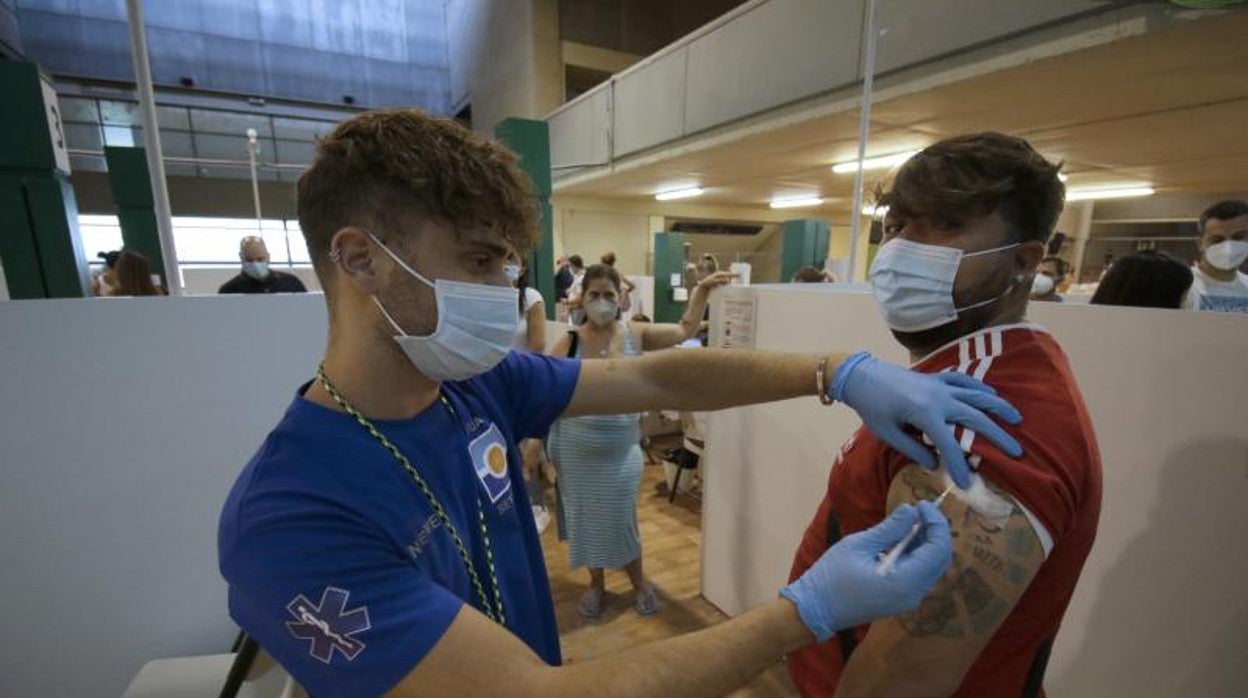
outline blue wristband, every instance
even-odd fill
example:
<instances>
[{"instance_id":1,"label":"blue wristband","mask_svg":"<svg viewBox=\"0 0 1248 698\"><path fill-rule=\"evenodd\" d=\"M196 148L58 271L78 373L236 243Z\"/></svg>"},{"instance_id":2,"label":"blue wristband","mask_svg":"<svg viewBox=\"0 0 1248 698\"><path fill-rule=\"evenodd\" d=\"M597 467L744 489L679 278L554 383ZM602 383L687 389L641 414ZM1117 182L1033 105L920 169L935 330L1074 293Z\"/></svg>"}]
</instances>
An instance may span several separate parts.
<instances>
[{"instance_id":1,"label":"blue wristband","mask_svg":"<svg viewBox=\"0 0 1248 698\"><path fill-rule=\"evenodd\" d=\"M831 397L837 401L844 402L843 398L845 387L851 374L860 364L873 358L867 351L859 351L846 359L842 362L835 373L831 389Z\"/></svg>"}]
</instances>

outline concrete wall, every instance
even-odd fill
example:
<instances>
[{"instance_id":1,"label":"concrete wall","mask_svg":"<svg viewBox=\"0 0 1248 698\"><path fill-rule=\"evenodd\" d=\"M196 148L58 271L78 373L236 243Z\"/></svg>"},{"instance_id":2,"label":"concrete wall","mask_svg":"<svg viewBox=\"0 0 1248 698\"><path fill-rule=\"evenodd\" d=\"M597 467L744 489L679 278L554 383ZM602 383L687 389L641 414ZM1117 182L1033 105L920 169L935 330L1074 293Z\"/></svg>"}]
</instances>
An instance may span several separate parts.
<instances>
[{"instance_id":1,"label":"concrete wall","mask_svg":"<svg viewBox=\"0 0 1248 698\"><path fill-rule=\"evenodd\" d=\"M1098 538L1064 622L1048 672L1047 686L1051 696L1155 697L1242 696L1248 687L1247 599L1242 591L1248 564L1241 555L1242 503L1248 495L1248 437L1243 429L1242 400L1248 393L1248 375L1242 369L1246 320L1238 316L1061 304L1034 304L1031 319L1050 328L1068 353L1095 425L1103 459L1104 497ZM808 399L716 413L710 420L704 494L702 593L732 615L772 598L786 579L795 549L826 488L828 471L837 448L860 422L850 410L823 407ZM754 294L758 301L757 348L791 350L866 349L895 362L907 359L882 324L870 295L839 292L840 286L798 286L727 290L717 295Z\"/></svg>"},{"instance_id":2,"label":"concrete wall","mask_svg":"<svg viewBox=\"0 0 1248 698\"><path fill-rule=\"evenodd\" d=\"M559 53L558 18L555 0L447 0L446 13L452 110L457 110L471 102L474 130L491 136L496 123L506 117L536 118L562 103L562 63Z\"/></svg>"},{"instance_id":3,"label":"concrete wall","mask_svg":"<svg viewBox=\"0 0 1248 698\"><path fill-rule=\"evenodd\" d=\"M241 218L254 218L254 205L250 180L243 179L225 179L171 176L167 177L172 215ZM106 173L77 171L70 177L80 214L116 214L117 210ZM291 183L261 181L260 186L262 212L265 218L296 219L295 185Z\"/></svg>"},{"instance_id":4,"label":"concrete wall","mask_svg":"<svg viewBox=\"0 0 1248 698\"><path fill-rule=\"evenodd\" d=\"M237 630L226 614L225 587L216 568L216 531L219 512L231 482L281 416L299 384L310 379L325 342L325 302L316 295L293 296L9 301L0 304L0 455L0 556L6 561L0 591L5 601L5 632L0 635L0 696L118 696L141 665L152 658L226 652Z\"/></svg>"}]
</instances>

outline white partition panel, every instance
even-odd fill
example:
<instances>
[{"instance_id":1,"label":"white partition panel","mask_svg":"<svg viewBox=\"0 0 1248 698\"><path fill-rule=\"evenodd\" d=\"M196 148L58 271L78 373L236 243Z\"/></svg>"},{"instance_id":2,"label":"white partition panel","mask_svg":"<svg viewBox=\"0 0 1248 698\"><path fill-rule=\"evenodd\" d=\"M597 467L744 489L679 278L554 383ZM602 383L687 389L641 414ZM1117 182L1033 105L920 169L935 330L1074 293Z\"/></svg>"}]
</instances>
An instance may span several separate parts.
<instances>
[{"instance_id":1,"label":"white partition panel","mask_svg":"<svg viewBox=\"0 0 1248 698\"><path fill-rule=\"evenodd\" d=\"M325 342L325 301L318 295L13 301L0 304L0 552L5 570L0 576L4 632L0 634L0 696L118 696L143 663L152 658L226 652L237 630L227 616L225 586L216 567L216 522L230 484L282 414L299 384L311 378Z\"/></svg>"},{"instance_id":2,"label":"white partition panel","mask_svg":"<svg viewBox=\"0 0 1248 698\"><path fill-rule=\"evenodd\" d=\"M686 98L686 133L692 133L840 86L848 85L857 80L864 0L775 0L762 4L712 32L697 38L689 46Z\"/></svg>"},{"instance_id":3,"label":"white partition panel","mask_svg":"<svg viewBox=\"0 0 1248 698\"><path fill-rule=\"evenodd\" d=\"M615 83L615 99L613 112L614 156L619 157L684 136L685 130L687 47L682 47L619 77Z\"/></svg>"},{"instance_id":4,"label":"white partition panel","mask_svg":"<svg viewBox=\"0 0 1248 698\"><path fill-rule=\"evenodd\" d=\"M1243 556L1243 502L1248 500L1248 437L1244 407L1248 394L1248 320L1236 316L1059 304L1033 304L1031 320L1048 327L1067 350L1096 427L1104 463L1104 500L1099 534L1055 647L1046 682L1053 696L1240 696L1248 693L1248 596L1244 592L1248 563ZM823 408L813 398L719 413L710 422L704 497L703 594L732 615L772 598L785 580L799 540L824 493L834 451L859 423L844 407ZM818 351L865 348L896 361L905 358L880 321L870 296L797 286L726 290L715 302L714 317L718 320L726 298L755 297L757 348Z\"/></svg>"},{"instance_id":5,"label":"white partition panel","mask_svg":"<svg viewBox=\"0 0 1248 698\"><path fill-rule=\"evenodd\" d=\"M1020 32L1035 30L1046 25L1083 13L1104 11L1109 3L1091 0L978 0L969 3L964 0L943 0L932 2L914 2L910 0L883 0L878 4L877 25L882 32L877 47L877 71L882 73L911 65L959 50L964 50Z\"/></svg>"},{"instance_id":6,"label":"white partition panel","mask_svg":"<svg viewBox=\"0 0 1248 698\"><path fill-rule=\"evenodd\" d=\"M553 168L566 168L608 163L610 157L609 140L610 120L609 107L611 96L609 83L601 88L585 95L574 103L567 105L549 118L551 164ZM558 176L573 170L555 169L554 175Z\"/></svg>"}]
</instances>

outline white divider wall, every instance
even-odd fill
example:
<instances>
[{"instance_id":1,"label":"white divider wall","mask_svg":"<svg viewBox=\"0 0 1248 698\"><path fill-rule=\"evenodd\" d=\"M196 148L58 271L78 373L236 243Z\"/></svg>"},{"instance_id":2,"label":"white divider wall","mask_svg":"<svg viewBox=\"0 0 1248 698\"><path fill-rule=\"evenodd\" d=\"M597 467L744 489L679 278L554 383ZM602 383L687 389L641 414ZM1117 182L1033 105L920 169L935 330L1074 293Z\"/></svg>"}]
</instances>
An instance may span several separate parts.
<instances>
[{"instance_id":1,"label":"white divider wall","mask_svg":"<svg viewBox=\"0 0 1248 698\"><path fill-rule=\"evenodd\" d=\"M0 516L4 631L0 636L0 696L117 696L143 663L152 658L226 652L237 630L227 616L225 586L216 567L217 518L230 484L282 414L299 384L310 379L325 343L325 301L318 295L13 301L0 304Z\"/></svg>"},{"instance_id":2,"label":"white divider wall","mask_svg":"<svg viewBox=\"0 0 1248 698\"><path fill-rule=\"evenodd\" d=\"M1248 563L1243 556L1243 504L1248 498L1248 436L1243 409L1248 393L1248 319L1239 316L1034 303L1030 319L1049 328L1068 352L1096 427L1104 464L1104 498L1098 538L1068 612L1047 673L1046 687L1053 696L1241 696L1248 692L1248 597L1243 592ZM731 615L773 598L786 579L799 539L824 494L834 452L859 422L845 407L825 408L810 399L716 413L710 423L705 480L702 583L704 596ZM823 351L864 348L896 361L905 358L881 322L869 296L797 285L788 287L733 288L716 295L715 318L729 294L755 295L757 306L756 347L762 349Z\"/></svg>"}]
</instances>

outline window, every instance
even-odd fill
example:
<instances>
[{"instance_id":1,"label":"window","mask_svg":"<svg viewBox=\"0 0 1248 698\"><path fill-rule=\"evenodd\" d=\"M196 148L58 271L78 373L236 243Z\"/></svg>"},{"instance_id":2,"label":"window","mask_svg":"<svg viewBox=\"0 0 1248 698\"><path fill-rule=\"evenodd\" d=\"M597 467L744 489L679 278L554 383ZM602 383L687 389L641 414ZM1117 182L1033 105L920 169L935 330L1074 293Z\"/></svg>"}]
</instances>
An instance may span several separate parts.
<instances>
[{"instance_id":1,"label":"window","mask_svg":"<svg viewBox=\"0 0 1248 698\"><path fill-rule=\"evenodd\" d=\"M274 266L310 267L311 261L297 221L280 219L264 219L258 227L255 219L174 216L172 220L174 240L177 250L179 265L183 268L207 268L239 265L239 241L247 235L259 235L264 239ZM99 252L123 249L124 243L117 215L79 215L79 227L84 250L92 264L103 264L94 256Z\"/></svg>"},{"instance_id":2,"label":"window","mask_svg":"<svg viewBox=\"0 0 1248 698\"><path fill-rule=\"evenodd\" d=\"M78 219L79 229L84 252L92 263L103 263L95 256L100 252L118 250L123 247L122 233L117 216L107 215L80 215Z\"/></svg>"}]
</instances>

